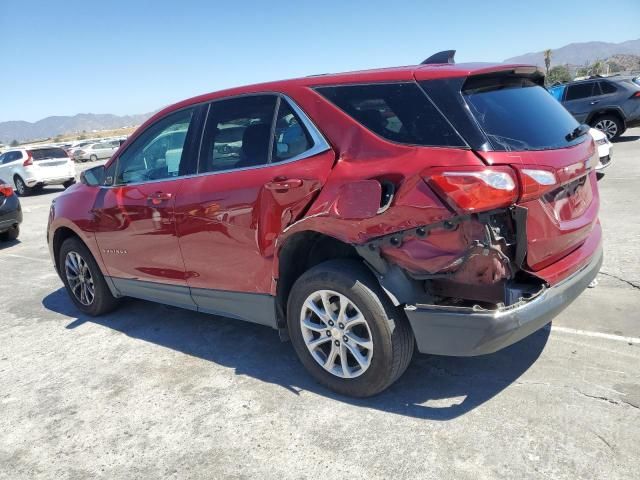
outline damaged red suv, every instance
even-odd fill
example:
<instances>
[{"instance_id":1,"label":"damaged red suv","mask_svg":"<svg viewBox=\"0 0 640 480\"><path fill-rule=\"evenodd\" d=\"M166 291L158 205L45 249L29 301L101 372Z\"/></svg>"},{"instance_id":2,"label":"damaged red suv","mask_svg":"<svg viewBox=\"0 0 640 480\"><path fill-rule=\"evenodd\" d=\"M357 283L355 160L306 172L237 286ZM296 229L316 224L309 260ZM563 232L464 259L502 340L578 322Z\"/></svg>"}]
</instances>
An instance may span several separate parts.
<instances>
[{"instance_id":1,"label":"damaged red suv","mask_svg":"<svg viewBox=\"0 0 640 480\"><path fill-rule=\"evenodd\" d=\"M482 355L508 346L541 328L578 296L595 277L602 262L601 229L598 219L599 200L594 168L599 157L589 134L543 87L543 74L527 65L454 64L449 54L439 54L416 66L310 77L238 88L192 98L162 110L141 126L104 166L86 171L81 182L60 195L51 206L47 238L54 264L73 302L84 314L99 315L116 308L119 298L128 296L262 324L278 330L282 339L290 339L300 360L318 382L344 395L369 396L384 390L404 372L414 352L461 356Z\"/></svg>"}]
</instances>

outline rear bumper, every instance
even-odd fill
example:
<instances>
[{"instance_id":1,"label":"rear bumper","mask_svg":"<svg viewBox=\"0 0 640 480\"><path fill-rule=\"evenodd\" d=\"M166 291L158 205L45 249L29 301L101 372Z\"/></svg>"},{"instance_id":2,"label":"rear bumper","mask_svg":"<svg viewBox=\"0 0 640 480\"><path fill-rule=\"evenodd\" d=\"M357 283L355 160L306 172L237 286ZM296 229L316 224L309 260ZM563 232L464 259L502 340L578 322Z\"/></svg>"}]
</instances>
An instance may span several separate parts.
<instances>
[{"instance_id":1,"label":"rear bumper","mask_svg":"<svg viewBox=\"0 0 640 480\"><path fill-rule=\"evenodd\" d=\"M407 306L405 310L410 322L416 339L418 350L423 353L458 356L473 356L492 353L510 345L522 339L546 325L578 296L596 276L600 269L603 259L602 247L600 242L589 262L579 270L564 280L544 290L533 299L495 311L474 310L469 308L443 307L427 305Z\"/></svg>"},{"instance_id":2,"label":"rear bumper","mask_svg":"<svg viewBox=\"0 0 640 480\"><path fill-rule=\"evenodd\" d=\"M36 177L25 180L26 185L32 187L39 185L60 185L70 180L75 179L75 174L68 174L63 176L47 177Z\"/></svg>"}]
</instances>

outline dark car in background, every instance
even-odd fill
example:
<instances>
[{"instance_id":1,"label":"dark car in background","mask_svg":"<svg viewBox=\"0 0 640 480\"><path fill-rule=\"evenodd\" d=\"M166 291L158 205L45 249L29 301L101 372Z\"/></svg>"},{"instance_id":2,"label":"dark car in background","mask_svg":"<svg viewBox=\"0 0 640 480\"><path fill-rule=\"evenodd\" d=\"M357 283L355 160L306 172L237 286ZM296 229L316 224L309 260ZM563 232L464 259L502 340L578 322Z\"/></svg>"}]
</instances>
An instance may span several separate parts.
<instances>
[{"instance_id":1,"label":"dark car in background","mask_svg":"<svg viewBox=\"0 0 640 480\"><path fill-rule=\"evenodd\" d=\"M551 87L549 90L579 122L587 124L604 132L610 140L620 136L627 128L640 125L640 85L631 77L596 77Z\"/></svg>"},{"instance_id":2,"label":"dark car in background","mask_svg":"<svg viewBox=\"0 0 640 480\"><path fill-rule=\"evenodd\" d=\"M9 241L17 239L19 232L19 226L22 221L22 214L20 202L11 184L0 178L0 241Z\"/></svg>"}]
</instances>

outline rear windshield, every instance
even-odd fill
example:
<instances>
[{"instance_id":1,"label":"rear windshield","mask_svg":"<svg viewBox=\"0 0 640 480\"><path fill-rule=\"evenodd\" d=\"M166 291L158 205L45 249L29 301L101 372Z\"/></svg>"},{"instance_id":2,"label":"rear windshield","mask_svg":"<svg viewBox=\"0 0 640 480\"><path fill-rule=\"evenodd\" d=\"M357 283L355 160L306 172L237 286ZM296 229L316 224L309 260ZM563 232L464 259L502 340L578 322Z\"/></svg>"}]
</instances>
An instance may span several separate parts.
<instances>
[{"instance_id":1,"label":"rear windshield","mask_svg":"<svg viewBox=\"0 0 640 480\"><path fill-rule=\"evenodd\" d=\"M44 160L48 159L57 158L62 158L67 157L67 153L63 149L59 148L42 148L44 149L30 150L30 152L34 161Z\"/></svg>"},{"instance_id":2,"label":"rear windshield","mask_svg":"<svg viewBox=\"0 0 640 480\"><path fill-rule=\"evenodd\" d=\"M393 142L405 144L425 146L445 146L462 147L467 146L415 83L394 83L323 87L316 88L316 91L325 97L365 127L382 137Z\"/></svg>"},{"instance_id":3,"label":"rear windshield","mask_svg":"<svg viewBox=\"0 0 640 480\"><path fill-rule=\"evenodd\" d=\"M567 147L584 141L585 135L568 142L566 138L579 124L563 106L542 87L527 78L504 76L469 77L463 88L462 93L471 113L487 136L494 150L509 151L554 149Z\"/></svg>"}]
</instances>

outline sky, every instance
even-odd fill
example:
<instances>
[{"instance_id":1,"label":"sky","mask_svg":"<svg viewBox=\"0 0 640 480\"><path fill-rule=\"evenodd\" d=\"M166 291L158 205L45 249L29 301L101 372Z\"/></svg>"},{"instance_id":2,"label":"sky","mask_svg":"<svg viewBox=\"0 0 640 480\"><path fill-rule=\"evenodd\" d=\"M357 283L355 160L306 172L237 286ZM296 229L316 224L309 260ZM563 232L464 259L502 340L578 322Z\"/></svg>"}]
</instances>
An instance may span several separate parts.
<instances>
[{"instance_id":1,"label":"sky","mask_svg":"<svg viewBox=\"0 0 640 480\"><path fill-rule=\"evenodd\" d=\"M321 73L414 64L440 50L457 49L456 61L498 61L529 52L561 47L568 43L594 40L616 42L640 38L640 0L616 0L613 15L600 0L477 1L329 0L324 1L236 0L219 1L161 0L152 1L0 0L0 121L13 120L35 121L47 116L89 113L142 114L191 96L234 86Z\"/></svg>"}]
</instances>

